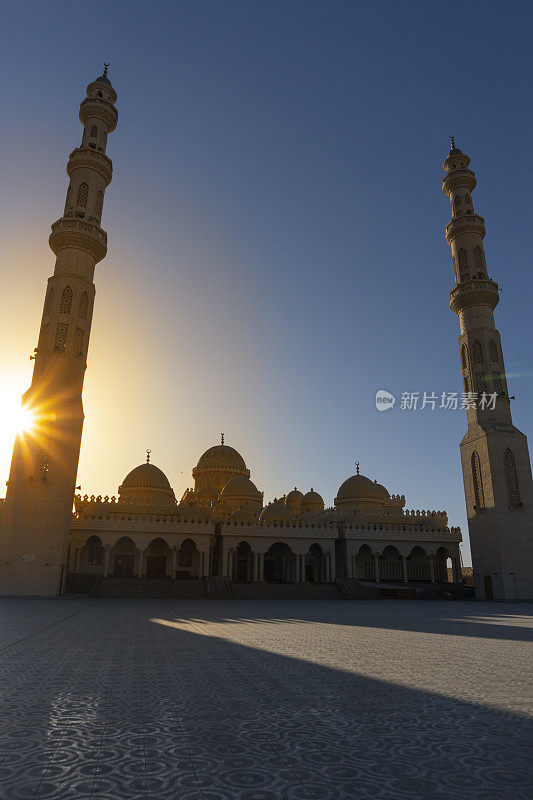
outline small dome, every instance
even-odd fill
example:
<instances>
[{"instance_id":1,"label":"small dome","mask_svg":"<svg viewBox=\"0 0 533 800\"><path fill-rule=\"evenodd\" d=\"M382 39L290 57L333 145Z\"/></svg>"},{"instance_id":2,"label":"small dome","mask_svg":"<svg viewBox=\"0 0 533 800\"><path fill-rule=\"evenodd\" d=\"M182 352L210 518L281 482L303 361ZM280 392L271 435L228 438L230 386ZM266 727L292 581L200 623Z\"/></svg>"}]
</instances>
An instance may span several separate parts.
<instances>
[{"instance_id":1,"label":"small dome","mask_svg":"<svg viewBox=\"0 0 533 800\"><path fill-rule=\"evenodd\" d=\"M228 504L221 502L214 507L212 511L212 517L220 519L231 516L231 508Z\"/></svg>"},{"instance_id":2,"label":"small dome","mask_svg":"<svg viewBox=\"0 0 533 800\"><path fill-rule=\"evenodd\" d=\"M243 501L250 500L256 502L262 502L262 495L254 484L250 479L243 476L236 476L226 483L220 493L219 498L222 501Z\"/></svg>"},{"instance_id":3,"label":"small dome","mask_svg":"<svg viewBox=\"0 0 533 800\"><path fill-rule=\"evenodd\" d=\"M175 498L174 493L166 476L159 468L150 463L143 463L131 471L124 479L122 485L118 487L119 500L131 500L134 498L140 501L148 501L165 505L175 505Z\"/></svg>"},{"instance_id":4,"label":"small dome","mask_svg":"<svg viewBox=\"0 0 533 800\"><path fill-rule=\"evenodd\" d=\"M253 523L257 522L258 518L258 511L252 506L246 506L236 510L231 514L230 521L247 522Z\"/></svg>"},{"instance_id":5,"label":"small dome","mask_svg":"<svg viewBox=\"0 0 533 800\"><path fill-rule=\"evenodd\" d=\"M212 447L205 451L200 458L194 471L213 470L229 470L242 473L249 473L243 458L234 448L224 444L220 444Z\"/></svg>"},{"instance_id":6,"label":"small dome","mask_svg":"<svg viewBox=\"0 0 533 800\"><path fill-rule=\"evenodd\" d=\"M322 497L312 489L304 495L301 501L301 506L300 506L302 513L318 513L324 511L324 502Z\"/></svg>"},{"instance_id":7,"label":"small dome","mask_svg":"<svg viewBox=\"0 0 533 800\"><path fill-rule=\"evenodd\" d=\"M199 505L208 506L215 505L218 500L218 492L215 487L206 486L195 493L196 499Z\"/></svg>"},{"instance_id":8,"label":"small dome","mask_svg":"<svg viewBox=\"0 0 533 800\"><path fill-rule=\"evenodd\" d=\"M260 521L265 522L284 522L293 521L293 516L287 507L284 505L282 501L275 501L268 504L263 510L260 516Z\"/></svg>"},{"instance_id":9,"label":"small dome","mask_svg":"<svg viewBox=\"0 0 533 800\"><path fill-rule=\"evenodd\" d=\"M343 505L360 502L367 503L377 503L382 504L390 499L389 493L385 487L375 481L374 482L365 476L360 474L349 477L340 487L335 502L336 505Z\"/></svg>"},{"instance_id":10,"label":"small dome","mask_svg":"<svg viewBox=\"0 0 533 800\"><path fill-rule=\"evenodd\" d=\"M287 495L285 499L285 505L290 511L295 512L299 510L304 495L295 486L294 490L290 491Z\"/></svg>"}]
</instances>

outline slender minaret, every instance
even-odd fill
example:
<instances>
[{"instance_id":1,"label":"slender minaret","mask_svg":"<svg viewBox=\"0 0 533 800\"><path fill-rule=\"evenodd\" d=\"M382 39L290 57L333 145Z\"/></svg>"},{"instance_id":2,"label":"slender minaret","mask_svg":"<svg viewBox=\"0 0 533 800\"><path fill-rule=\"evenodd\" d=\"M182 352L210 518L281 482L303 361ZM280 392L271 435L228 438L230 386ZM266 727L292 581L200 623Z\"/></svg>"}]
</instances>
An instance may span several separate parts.
<instances>
[{"instance_id":1,"label":"slender minaret","mask_svg":"<svg viewBox=\"0 0 533 800\"><path fill-rule=\"evenodd\" d=\"M495 326L493 312L499 300L497 283L488 277L483 242L485 231L484 219L474 212L471 194L476 185L475 173L469 169L470 158L456 147L452 137L452 147L443 165L446 175L443 180L443 192L451 199L452 219L446 227L446 239L451 248L456 283L450 294L450 307L460 318L459 348L464 391L478 394L476 407L467 408L468 428L460 447L476 592L476 597L488 599L533 599L533 489L530 463L526 436L513 426L500 335ZM490 402L489 395L496 393L495 403Z\"/></svg>"},{"instance_id":2,"label":"slender minaret","mask_svg":"<svg viewBox=\"0 0 533 800\"><path fill-rule=\"evenodd\" d=\"M115 129L119 115L114 105L117 97L108 77L106 64L103 74L87 86L87 97L81 102L79 116L84 129L81 145L70 154L66 170L70 179L63 217L53 223L49 243L56 257L54 273L48 281L31 386L23 397L23 404L34 416L32 431L19 435L15 442L0 533L0 594L37 595L56 595L63 590L68 551L69 536L83 423L82 391L95 293L93 280L95 265L105 257L107 249L107 234L100 226L105 190L112 178L112 163L105 153L108 133Z\"/></svg>"}]
</instances>

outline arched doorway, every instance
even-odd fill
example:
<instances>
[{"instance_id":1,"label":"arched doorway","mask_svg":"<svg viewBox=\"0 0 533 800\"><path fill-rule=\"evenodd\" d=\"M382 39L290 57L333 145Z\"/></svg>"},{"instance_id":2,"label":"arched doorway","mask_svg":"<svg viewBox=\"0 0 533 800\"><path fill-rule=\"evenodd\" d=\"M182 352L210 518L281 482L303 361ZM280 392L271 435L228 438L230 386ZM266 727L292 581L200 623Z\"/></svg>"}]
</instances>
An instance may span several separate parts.
<instances>
[{"instance_id":1,"label":"arched doorway","mask_svg":"<svg viewBox=\"0 0 533 800\"><path fill-rule=\"evenodd\" d=\"M384 549L382 554L380 557L380 580L386 582L392 582L396 583L403 580L403 570L401 557L399 552L394 546L390 545Z\"/></svg>"},{"instance_id":2,"label":"arched doorway","mask_svg":"<svg viewBox=\"0 0 533 800\"><path fill-rule=\"evenodd\" d=\"M150 543L146 553L146 578L161 579L166 577L167 565L167 559L169 551L167 543L161 538L156 538Z\"/></svg>"},{"instance_id":3,"label":"arched doorway","mask_svg":"<svg viewBox=\"0 0 533 800\"><path fill-rule=\"evenodd\" d=\"M266 581L282 583L290 582L294 582L295 578L294 555L290 547L286 544L281 542L277 542L270 547L264 557L264 577Z\"/></svg>"},{"instance_id":4,"label":"arched doorway","mask_svg":"<svg viewBox=\"0 0 533 800\"><path fill-rule=\"evenodd\" d=\"M325 560L324 553L321 547L317 542L310 546L307 556L306 554L305 575L306 581L313 583L325 582Z\"/></svg>"},{"instance_id":5,"label":"arched doorway","mask_svg":"<svg viewBox=\"0 0 533 800\"><path fill-rule=\"evenodd\" d=\"M115 545L113 549L114 559L113 573L115 577L133 577L134 573L136 548L133 540L128 537L122 537Z\"/></svg>"},{"instance_id":6,"label":"arched doorway","mask_svg":"<svg viewBox=\"0 0 533 800\"><path fill-rule=\"evenodd\" d=\"M441 546L438 549L434 559L434 569L435 581L444 583L449 582L453 582L453 571L451 559L449 553L445 547ZM451 576L448 575L448 566L450 568Z\"/></svg>"},{"instance_id":7,"label":"arched doorway","mask_svg":"<svg viewBox=\"0 0 533 800\"><path fill-rule=\"evenodd\" d=\"M176 571L176 577L182 579L191 577L193 573L194 569L197 564L198 554L194 541L190 538L183 541L178 552L178 568Z\"/></svg>"},{"instance_id":8,"label":"arched doorway","mask_svg":"<svg viewBox=\"0 0 533 800\"><path fill-rule=\"evenodd\" d=\"M84 566L93 567L102 565L103 561L103 549L102 542L99 536L93 534L87 541L83 549L82 559Z\"/></svg>"},{"instance_id":9,"label":"arched doorway","mask_svg":"<svg viewBox=\"0 0 533 800\"><path fill-rule=\"evenodd\" d=\"M355 564L354 577L359 580L376 580L375 567L375 560L371 548L366 544L361 546L354 560Z\"/></svg>"},{"instance_id":10,"label":"arched doorway","mask_svg":"<svg viewBox=\"0 0 533 800\"><path fill-rule=\"evenodd\" d=\"M236 555L236 561L234 575L237 582L248 582L252 580L253 556L249 542L243 541L238 544Z\"/></svg>"},{"instance_id":11,"label":"arched doorway","mask_svg":"<svg viewBox=\"0 0 533 800\"><path fill-rule=\"evenodd\" d=\"M423 548L419 546L416 546L412 548L410 555L407 560L408 564L408 580L427 583L431 581L430 560L428 555Z\"/></svg>"}]
</instances>

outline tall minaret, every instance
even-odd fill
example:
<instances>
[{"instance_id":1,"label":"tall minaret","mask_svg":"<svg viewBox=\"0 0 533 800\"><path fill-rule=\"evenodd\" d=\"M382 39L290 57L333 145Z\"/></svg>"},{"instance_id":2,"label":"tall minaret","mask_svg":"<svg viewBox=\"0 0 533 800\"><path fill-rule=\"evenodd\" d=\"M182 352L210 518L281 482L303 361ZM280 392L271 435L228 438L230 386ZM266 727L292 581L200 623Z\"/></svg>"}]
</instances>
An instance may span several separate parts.
<instances>
[{"instance_id":1,"label":"tall minaret","mask_svg":"<svg viewBox=\"0 0 533 800\"><path fill-rule=\"evenodd\" d=\"M488 599L533 599L533 489L527 439L513 424L500 336L495 326L493 312L499 300L497 283L488 277L483 242L485 231L484 219L474 212L471 194L476 185L475 173L469 169L470 159L457 148L452 137L452 147L443 165L446 175L443 180L443 192L451 199L452 219L446 227L446 238L451 248L456 283L450 294L450 307L460 318L459 348L464 391L478 393L477 407L467 409L468 428L460 446L476 591L476 597ZM480 400L483 392L498 394L493 408L490 402L483 409Z\"/></svg>"},{"instance_id":2,"label":"tall minaret","mask_svg":"<svg viewBox=\"0 0 533 800\"><path fill-rule=\"evenodd\" d=\"M23 404L34 415L34 428L29 432L18 436L15 442L0 534L0 594L37 595L55 595L63 591L68 551L69 536L83 424L82 392L95 292L93 280L95 265L105 257L107 249L107 234L100 226L105 190L112 178L112 163L106 154L107 135L115 129L118 117L115 104L117 97L108 77L106 64L103 74L88 85L79 115L83 128L82 144L70 154L66 171L70 179L63 216L53 224L49 242L56 259L54 273L48 281L31 386L23 397Z\"/></svg>"}]
</instances>

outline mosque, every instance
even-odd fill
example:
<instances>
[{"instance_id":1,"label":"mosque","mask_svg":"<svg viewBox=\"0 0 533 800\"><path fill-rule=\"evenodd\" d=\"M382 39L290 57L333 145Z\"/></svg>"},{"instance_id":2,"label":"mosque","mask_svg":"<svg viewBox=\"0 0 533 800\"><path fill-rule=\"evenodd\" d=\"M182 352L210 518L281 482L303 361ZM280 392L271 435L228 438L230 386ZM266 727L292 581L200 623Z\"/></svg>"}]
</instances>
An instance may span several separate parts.
<instances>
[{"instance_id":1,"label":"mosque","mask_svg":"<svg viewBox=\"0 0 533 800\"><path fill-rule=\"evenodd\" d=\"M406 511L404 496L391 495L384 486L356 472L340 485L333 507L325 508L322 496L312 488L304 493L295 487L284 496L265 505L242 456L234 448L225 444L223 434L221 443L205 451L192 471L194 487L186 490L178 504L166 474L148 459L125 476L116 497L77 496L71 528L69 573L77 586L94 584L94 576L131 578L206 579L218 576L233 582L333 583L338 576L358 580L431 583L447 581L447 561L450 557L456 581L460 580L459 528L449 528L444 511Z\"/></svg>"},{"instance_id":2,"label":"mosque","mask_svg":"<svg viewBox=\"0 0 533 800\"><path fill-rule=\"evenodd\" d=\"M282 497L266 504L240 452L222 441L203 452L192 472L194 484L178 502L166 474L149 460L131 470L119 486L117 496L75 496L84 414L82 395L95 293L94 269L107 253L107 235L101 226L105 191L114 171L106 152L108 136L117 126L116 94L105 68L103 74L89 84L78 114L83 127L82 143L70 153L67 165L69 182L63 216L53 223L49 243L56 257L54 274L48 279L30 389L23 395L24 406L35 416L37 435L16 438L5 500L0 506L0 595L57 595L69 588L86 590L116 581L192 584L206 593L219 586L290 584L361 586L359 582L434 583L447 581L447 565L450 561L454 582L461 582L459 527L449 527L445 512L406 510L404 496L391 494L383 485L356 472L343 482L329 508L316 490L292 488ZM494 392L495 406L467 406L468 429L460 446L477 596L489 599L533 598L533 489L526 437L513 426L500 338L492 313L499 300L498 286L488 275L483 245L484 219L474 212L471 194L477 182L467 156L453 145L445 161L442 188L451 201L452 219L445 228L456 275L449 304L460 320L460 365L466 394Z\"/></svg>"}]
</instances>

